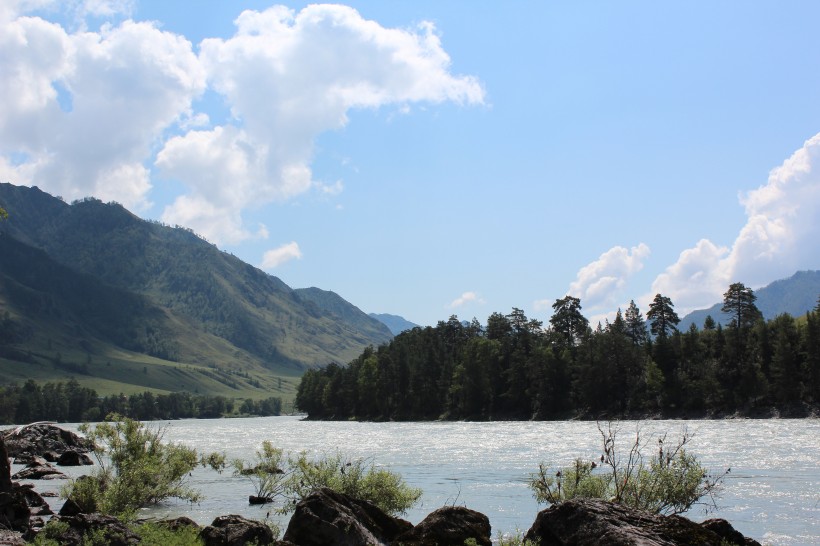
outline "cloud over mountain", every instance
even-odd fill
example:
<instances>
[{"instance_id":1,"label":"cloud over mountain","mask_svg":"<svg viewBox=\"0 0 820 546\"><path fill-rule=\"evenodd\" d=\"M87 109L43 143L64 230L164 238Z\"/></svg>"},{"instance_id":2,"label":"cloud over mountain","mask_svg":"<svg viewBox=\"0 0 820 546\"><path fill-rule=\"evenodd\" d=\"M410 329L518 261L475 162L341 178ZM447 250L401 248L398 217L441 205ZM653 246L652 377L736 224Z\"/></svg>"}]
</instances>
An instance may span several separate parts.
<instances>
[{"instance_id":1,"label":"cloud over mountain","mask_svg":"<svg viewBox=\"0 0 820 546\"><path fill-rule=\"evenodd\" d=\"M430 22L412 30L385 28L348 7L336 5L311 5L298 12L277 5L264 11L243 11L236 20L236 33L228 39L203 39L197 55L186 37L159 29L154 23L130 21L102 26L98 32L73 31L35 16L25 16L22 10L43 7L43 2L17 2L0 10L0 96L0 176L6 180L42 187L70 199L92 195L140 209L150 205L154 170L186 188L163 213L164 221L187 225L215 242L237 242L257 235L243 225L242 211L271 201L286 200L315 188L329 188L313 182L311 167L315 139L322 133L345 126L349 110L425 102L482 103L485 93L475 78L450 74L450 60ZM224 124L201 126L210 121L196 110L196 102L208 89L222 95L232 115ZM100 1L63 4L69 14L104 16L129 11L129 1ZM342 189L341 180L331 190Z\"/></svg>"}]
</instances>

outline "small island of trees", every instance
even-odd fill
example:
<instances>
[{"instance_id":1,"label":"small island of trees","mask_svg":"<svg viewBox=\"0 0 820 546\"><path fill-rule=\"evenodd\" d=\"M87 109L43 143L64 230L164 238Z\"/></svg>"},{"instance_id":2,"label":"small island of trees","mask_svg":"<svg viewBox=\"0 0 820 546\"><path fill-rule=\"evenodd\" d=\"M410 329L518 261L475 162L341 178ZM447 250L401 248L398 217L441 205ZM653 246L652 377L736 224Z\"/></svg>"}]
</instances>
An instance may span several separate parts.
<instances>
[{"instance_id":1,"label":"small island of trees","mask_svg":"<svg viewBox=\"0 0 820 546\"><path fill-rule=\"evenodd\" d=\"M820 304L804 317L797 318L784 314L766 322L757 308L753 291L740 283L733 283L724 295L723 311L732 319L726 328L708 316L701 328L694 324L683 333L676 328L680 321L671 299L657 293L644 317L633 300L623 313L619 310L613 321L591 328L581 311L580 299L570 296L555 301L548 327L515 308L508 314L492 313L484 326L474 319L467 325L454 316L431 327L411 329L395 337L390 343L366 350L346 366L335 364L305 373L296 396L296 406L314 419L408 420L459 419L483 420L627 417L702 417L728 415L803 416L816 413L820 400Z\"/></svg>"}]
</instances>

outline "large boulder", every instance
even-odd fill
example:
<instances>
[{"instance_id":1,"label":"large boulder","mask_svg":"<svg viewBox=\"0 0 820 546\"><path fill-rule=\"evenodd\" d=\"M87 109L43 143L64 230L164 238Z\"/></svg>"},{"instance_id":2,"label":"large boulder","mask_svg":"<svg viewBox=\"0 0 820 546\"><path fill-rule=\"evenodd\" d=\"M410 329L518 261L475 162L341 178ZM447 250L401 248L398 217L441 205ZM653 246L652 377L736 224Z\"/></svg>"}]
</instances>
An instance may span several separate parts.
<instances>
[{"instance_id":1,"label":"large boulder","mask_svg":"<svg viewBox=\"0 0 820 546\"><path fill-rule=\"evenodd\" d=\"M664 516L630 508L617 504L599 500L578 499L551 506L538 514L534 523L524 537L539 546L595 546L601 544L617 546L721 546L725 537L702 525L679 516ZM739 546L746 544L760 546L754 541L746 538Z\"/></svg>"},{"instance_id":2,"label":"large boulder","mask_svg":"<svg viewBox=\"0 0 820 546\"><path fill-rule=\"evenodd\" d=\"M297 504L284 536L284 540L302 546L321 546L331 544L339 546L379 546L391 543L401 534L413 528L410 522L390 516L370 502L359 500L323 487L313 492Z\"/></svg>"},{"instance_id":3,"label":"large boulder","mask_svg":"<svg viewBox=\"0 0 820 546\"><path fill-rule=\"evenodd\" d=\"M0 437L0 529L24 533L28 531L31 513L24 490L16 483L12 481L10 474L10 466L5 444Z\"/></svg>"},{"instance_id":4,"label":"large boulder","mask_svg":"<svg viewBox=\"0 0 820 546\"><path fill-rule=\"evenodd\" d=\"M238 515L218 516L210 526L203 527L199 535L205 546L242 546L251 542L261 546L273 544L274 538L272 530L262 522L250 520Z\"/></svg>"},{"instance_id":5,"label":"large boulder","mask_svg":"<svg viewBox=\"0 0 820 546\"><path fill-rule=\"evenodd\" d=\"M48 458L53 458L53 454L59 455L70 449L81 453L90 451L93 447L90 441L70 431L65 430L51 424L43 423L36 423L2 431L2 435L4 436L9 456L14 457L25 454L43 456L48 452L52 453Z\"/></svg>"},{"instance_id":6,"label":"large boulder","mask_svg":"<svg viewBox=\"0 0 820 546\"><path fill-rule=\"evenodd\" d=\"M86 543L86 537L92 534L97 538L103 540L107 546L129 546L139 544L141 540L140 536L133 532L121 521L116 517L95 513L93 514L78 514L74 516L57 515L53 517L52 521L62 522L68 526L57 539L61 545L70 546L80 546Z\"/></svg>"},{"instance_id":7,"label":"large boulder","mask_svg":"<svg viewBox=\"0 0 820 546\"><path fill-rule=\"evenodd\" d=\"M408 546L418 546L435 544L439 546L463 546L466 540L473 539L478 546L492 546L490 521L486 515L464 507L448 506L436 510L429 515L412 529L396 538L396 542Z\"/></svg>"}]
</instances>

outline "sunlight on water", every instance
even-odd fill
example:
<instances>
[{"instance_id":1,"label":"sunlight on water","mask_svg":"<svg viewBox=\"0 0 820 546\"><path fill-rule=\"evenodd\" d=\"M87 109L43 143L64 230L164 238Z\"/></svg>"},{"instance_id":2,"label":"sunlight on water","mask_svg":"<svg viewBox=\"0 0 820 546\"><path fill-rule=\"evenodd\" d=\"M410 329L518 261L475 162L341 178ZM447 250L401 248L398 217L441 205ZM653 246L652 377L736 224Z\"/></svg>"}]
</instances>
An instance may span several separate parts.
<instances>
[{"instance_id":1,"label":"sunlight on water","mask_svg":"<svg viewBox=\"0 0 820 546\"><path fill-rule=\"evenodd\" d=\"M595 422L395 423L315 422L288 417L221 420L186 420L167 423L166 439L195 447L201 452L222 451L230 457L250 458L265 438L288 452L306 451L315 454L338 451L354 457L367 457L402 474L408 483L425 491L420 506L404 516L415 524L433 510L446 504L463 505L484 513L490 518L494 533L529 529L539 508L525 482L541 461L554 465L566 465L577 457L594 458L600 457L599 436ZM769 545L820 544L820 420L723 420L719 421L641 421L642 436L652 440L664 432L676 438L685 426L694 436L690 449L714 472L732 467L717 513L707 515L695 508L687 516L698 521L714 516L728 519L739 531ZM248 479L198 469L193 476L194 483L207 497L200 505L171 503L144 511L144 516L185 515L205 525L218 515L233 513L262 520L271 508L248 506L246 497L254 491ZM635 436L637 422L622 422L619 429L624 448Z\"/></svg>"}]
</instances>

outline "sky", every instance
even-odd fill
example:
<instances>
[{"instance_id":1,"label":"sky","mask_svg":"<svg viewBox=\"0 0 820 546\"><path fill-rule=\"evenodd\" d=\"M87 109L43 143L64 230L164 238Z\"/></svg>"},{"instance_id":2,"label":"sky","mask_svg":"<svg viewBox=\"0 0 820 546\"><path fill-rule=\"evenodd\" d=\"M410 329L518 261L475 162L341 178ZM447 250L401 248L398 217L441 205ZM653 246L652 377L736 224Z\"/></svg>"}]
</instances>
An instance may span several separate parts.
<instances>
[{"instance_id":1,"label":"sky","mask_svg":"<svg viewBox=\"0 0 820 546\"><path fill-rule=\"evenodd\" d=\"M817 35L820 1L573 2L454 0L370 0L331 5L296 2L189 0L3 0L0 4L0 181L36 187L70 201L90 196L120 203L140 217L188 227L210 242L297 288L313 286L333 291L366 312L397 314L423 326L456 315L464 321L522 308L529 317L548 322L556 298L580 297L583 312L595 325L634 300L644 313L656 292L671 298L679 315L717 303L733 281L757 288L801 270L820 269L820 52Z\"/></svg>"}]
</instances>

